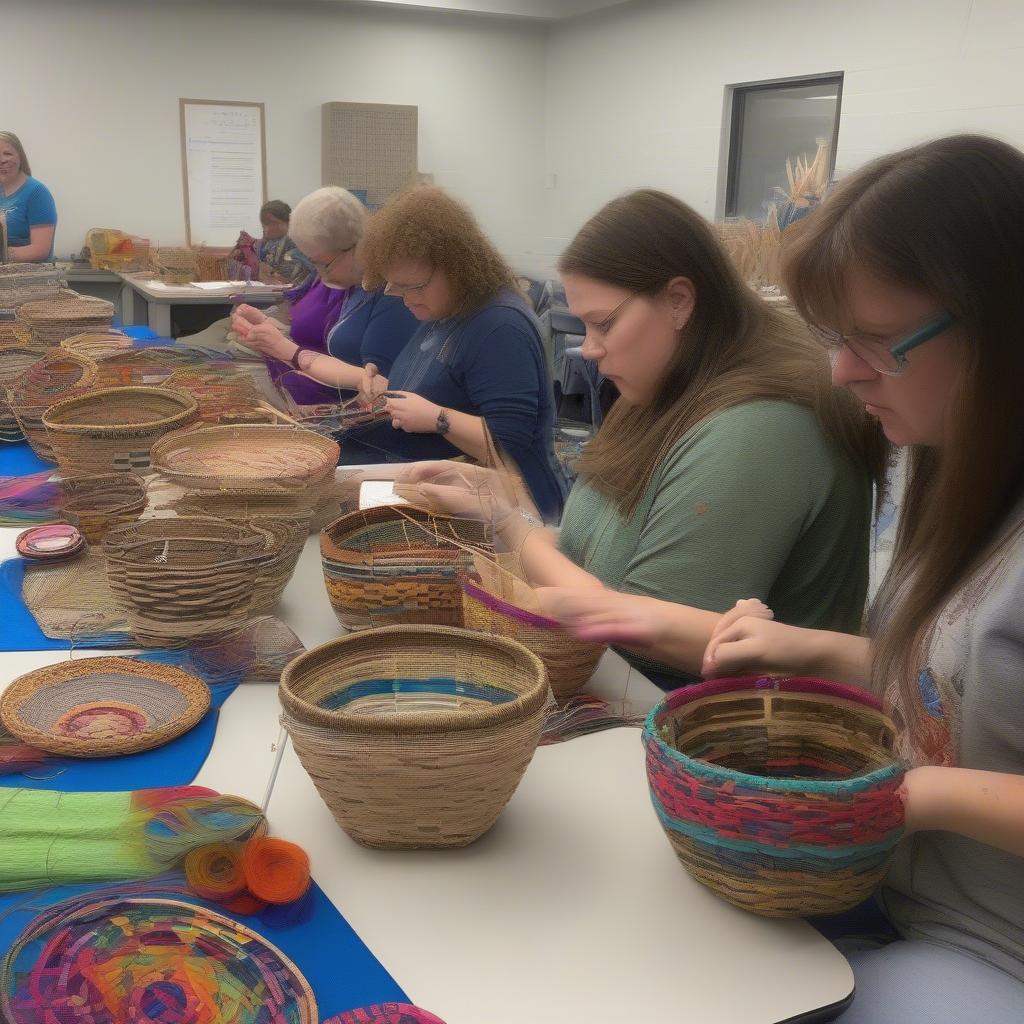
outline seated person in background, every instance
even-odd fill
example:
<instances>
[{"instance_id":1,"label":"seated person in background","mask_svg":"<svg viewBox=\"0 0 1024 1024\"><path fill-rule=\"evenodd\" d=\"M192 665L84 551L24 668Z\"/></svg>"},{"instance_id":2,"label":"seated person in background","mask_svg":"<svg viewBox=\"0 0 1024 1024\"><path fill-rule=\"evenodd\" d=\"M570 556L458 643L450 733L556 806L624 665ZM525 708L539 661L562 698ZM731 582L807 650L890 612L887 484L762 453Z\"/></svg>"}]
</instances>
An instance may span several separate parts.
<instances>
[{"instance_id":1,"label":"seated person in background","mask_svg":"<svg viewBox=\"0 0 1024 1024\"><path fill-rule=\"evenodd\" d=\"M367 210L347 189L327 186L308 195L294 208L289 229L298 248L316 270L319 288L344 294L324 333L311 342L289 335L285 326L262 311L242 304L232 316L232 326L242 343L270 360L285 364L289 373L283 378L291 392L296 377L304 377L325 387L317 401L337 400L349 397L361 387L368 364L385 374L416 328L416 321L400 300L360 288L362 270L355 250L363 234Z\"/></svg>"},{"instance_id":2,"label":"seated person in background","mask_svg":"<svg viewBox=\"0 0 1024 1024\"><path fill-rule=\"evenodd\" d=\"M620 602L639 602L640 611L668 600L680 624L668 648L656 642L625 654L639 668L669 690L695 678L714 625L739 596L758 595L773 602L787 621L830 628L858 629L867 588L873 472L881 474L883 452L876 428L853 402L830 388L828 354L795 319L765 304L741 279L707 222L682 202L661 192L638 191L610 202L582 228L559 262L569 306L587 327L583 352L622 393L577 465L579 476L566 504L560 532L538 528L500 505L488 510L507 549L518 552L527 577L535 586L560 588L556 611L568 618L589 607L614 613ZM429 485L451 471L443 463L410 468L406 475L436 506L471 516L489 507L469 489ZM610 632L601 639L630 641Z\"/></svg>"},{"instance_id":3,"label":"seated person in background","mask_svg":"<svg viewBox=\"0 0 1024 1024\"><path fill-rule=\"evenodd\" d=\"M32 176L28 159L19 138L12 133L0 131L0 210L6 214L8 245L8 259L12 262L42 262L53 260L53 245L57 216L54 200L47 187Z\"/></svg>"},{"instance_id":4,"label":"seated person in background","mask_svg":"<svg viewBox=\"0 0 1024 1024\"><path fill-rule=\"evenodd\" d=\"M260 210L260 219L263 230L262 238L257 241L255 251L259 265L260 279L271 278L270 283L302 283L314 273L314 268L297 247L294 241L289 235L289 225L292 211L288 204L280 200L272 200L265 203Z\"/></svg>"},{"instance_id":5,"label":"seated person in background","mask_svg":"<svg viewBox=\"0 0 1024 1024\"><path fill-rule=\"evenodd\" d=\"M359 252L367 285L400 297L421 325L389 369L369 365L361 389L364 394L386 394L390 422L378 422L347 432L342 444L342 464L351 464L442 459L464 454L481 461L489 458L491 442L513 461L540 512L548 519L558 519L565 495L564 478L553 453L554 397L536 317L518 289L514 275L467 208L438 187L416 187L398 195L371 217Z\"/></svg>"}]
</instances>

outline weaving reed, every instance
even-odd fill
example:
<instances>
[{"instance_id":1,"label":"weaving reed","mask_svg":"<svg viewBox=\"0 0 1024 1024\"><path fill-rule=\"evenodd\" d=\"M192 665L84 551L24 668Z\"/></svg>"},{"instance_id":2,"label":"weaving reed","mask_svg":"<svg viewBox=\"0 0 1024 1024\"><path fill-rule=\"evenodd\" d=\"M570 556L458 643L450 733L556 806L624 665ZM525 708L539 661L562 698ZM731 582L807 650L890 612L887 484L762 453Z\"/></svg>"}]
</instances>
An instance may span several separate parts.
<instances>
[{"instance_id":1,"label":"weaving reed","mask_svg":"<svg viewBox=\"0 0 1024 1024\"><path fill-rule=\"evenodd\" d=\"M188 425L196 418L197 408L194 399L170 390L140 387L102 389L83 396L66 399L51 407L42 418L57 462L64 473L140 472L149 469L151 446L164 434Z\"/></svg>"},{"instance_id":2,"label":"weaving reed","mask_svg":"<svg viewBox=\"0 0 1024 1024\"><path fill-rule=\"evenodd\" d=\"M65 398L85 394L94 383L97 373L96 363L81 354L60 349L52 349L26 370L19 380L11 384L6 397L19 426L32 449L38 457L48 462L56 461L42 417L50 407Z\"/></svg>"},{"instance_id":3,"label":"weaving reed","mask_svg":"<svg viewBox=\"0 0 1024 1024\"><path fill-rule=\"evenodd\" d=\"M63 478L59 484L62 493L61 510L66 519L77 526L90 544L100 544L110 527L136 521L145 510L147 497L146 484L135 474L98 474Z\"/></svg>"},{"instance_id":4,"label":"weaving reed","mask_svg":"<svg viewBox=\"0 0 1024 1024\"><path fill-rule=\"evenodd\" d=\"M69 293L69 295L56 300L31 302L22 305L18 313L19 319L31 329L34 343L56 346L65 339L82 333L101 331L110 328L114 312L113 304L100 299Z\"/></svg>"},{"instance_id":5,"label":"weaving reed","mask_svg":"<svg viewBox=\"0 0 1024 1024\"><path fill-rule=\"evenodd\" d=\"M903 830L903 808L899 792L905 768L893 755L894 728L872 696L857 688L816 679L743 677L710 682L672 692L649 713L644 730L648 778L653 806L676 854L693 877L730 902L766 917L793 917L844 912L868 897L881 879Z\"/></svg>"},{"instance_id":6,"label":"weaving reed","mask_svg":"<svg viewBox=\"0 0 1024 1024\"><path fill-rule=\"evenodd\" d=\"M557 621L540 613L532 587L492 560L478 557L474 562L473 577L463 580L463 615L465 628L491 635L507 637L522 644L541 658L547 670L552 693L557 700L565 699L579 692L589 682L600 659L607 648L603 645L581 641L560 626Z\"/></svg>"},{"instance_id":7,"label":"weaving reed","mask_svg":"<svg viewBox=\"0 0 1024 1024\"><path fill-rule=\"evenodd\" d=\"M103 542L111 591L126 613L130 631L143 646L181 646L195 640L226 635L240 629L251 616L260 613L265 591L260 589L261 575L273 561L267 533L244 524L234 524L201 517L189 518L154 518L111 528Z\"/></svg>"},{"instance_id":8,"label":"weaving reed","mask_svg":"<svg viewBox=\"0 0 1024 1024\"><path fill-rule=\"evenodd\" d=\"M401 849L464 847L489 830L514 792L532 757L540 736L548 690L546 672L540 660L522 646L506 639L435 626L396 626L349 635L310 651L289 664L283 673L279 693L284 712L282 718L298 756L339 825L355 840L370 847Z\"/></svg>"},{"instance_id":9,"label":"weaving reed","mask_svg":"<svg viewBox=\"0 0 1024 1024\"><path fill-rule=\"evenodd\" d=\"M441 516L410 506L363 509L339 517L321 532L321 556L328 597L341 625L350 628L408 623L428 623L463 626L463 605L461 579L474 568L474 555L491 553L488 528L478 521Z\"/></svg>"},{"instance_id":10,"label":"weaving reed","mask_svg":"<svg viewBox=\"0 0 1024 1024\"><path fill-rule=\"evenodd\" d=\"M0 698L0 722L13 735L29 745L51 753L83 758L130 754L161 746L195 726L210 708L211 692L204 681L173 666L121 657L100 657L71 660L37 669L14 680Z\"/></svg>"}]
</instances>

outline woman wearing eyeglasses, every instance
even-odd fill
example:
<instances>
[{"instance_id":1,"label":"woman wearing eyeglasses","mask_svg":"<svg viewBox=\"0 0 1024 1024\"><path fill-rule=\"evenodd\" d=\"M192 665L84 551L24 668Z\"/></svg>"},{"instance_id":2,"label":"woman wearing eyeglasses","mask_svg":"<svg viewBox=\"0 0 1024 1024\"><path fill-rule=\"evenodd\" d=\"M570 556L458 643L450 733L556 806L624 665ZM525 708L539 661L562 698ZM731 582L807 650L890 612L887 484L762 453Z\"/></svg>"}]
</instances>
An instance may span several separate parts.
<instances>
[{"instance_id":1,"label":"woman wearing eyeglasses","mask_svg":"<svg viewBox=\"0 0 1024 1024\"><path fill-rule=\"evenodd\" d=\"M367 363L387 374L393 360L405 346L418 324L399 299L377 292L367 292L360 286L362 272L355 254L366 222L366 209L354 195L339 187L324 187L305 197L292 212L289 228L291 240L313 266L324 289L347 291L337 314L326 329L322 345L289 336L282 324L251 306L241 305L232 316L232 327L246 346L283 365L284 381L292 390L294 378L309 378L335 391L356 391L362 383ZM323 401L323 393L301 390L299 400ZM320 294L321 303L330 305L329 297Z\"/></svg>"},{"instance_id":2,"label":"woman wearing eyeglasses","mask_svg":"<svg viewBox=\"0 0 1024 1024\"><path fill-rule=\"evenodd\" d=\"M399 297L421 326L388 370L380 365L368 367L361 389L365 393L386 394L390 422L379 422L347 433L342 446L342 463L351 464L445 459L464 454L484 462L496 449L512 460L539 513L548 520L558 519L564 499L566 484L553 452L554 400L538 324L509 267L466 207L438 187L417 187L400 194L370 218L359 252L367 287L383 287L385 294Z\"/></svg>"},{"instance_id":3,"label":"woman wearing eyeglasses","mask_svg":"<svg viewBox=\"0 0 1024 1024\"><path fill-rule=\"evenodd\" d=\"M861 411L830 388L828 356L794 318L767 306L743 283L708 224L684 203L664 193L642 190L612 201L582 228L559 262L569 307L587 325L583 352L622 395L578 463L579 479L569 497L559 533L536 529L521 516L499 509L493 514L507 546L519 552L532 584L558 589L542 596L571 624L582 618L601 640L626 645L626 657L666 689L696 678L712 628L738 597L754 594L774 603L787 622L847 630L859 629L865 600L873 469L880 467L881 442ZM439 506L472 514L473 508L451 488L432 486L447 470L439 466L414 468L408 473ZM643 632L650 617L671 619L678 628L666 639Z\"/></svg>"}]
</instances>

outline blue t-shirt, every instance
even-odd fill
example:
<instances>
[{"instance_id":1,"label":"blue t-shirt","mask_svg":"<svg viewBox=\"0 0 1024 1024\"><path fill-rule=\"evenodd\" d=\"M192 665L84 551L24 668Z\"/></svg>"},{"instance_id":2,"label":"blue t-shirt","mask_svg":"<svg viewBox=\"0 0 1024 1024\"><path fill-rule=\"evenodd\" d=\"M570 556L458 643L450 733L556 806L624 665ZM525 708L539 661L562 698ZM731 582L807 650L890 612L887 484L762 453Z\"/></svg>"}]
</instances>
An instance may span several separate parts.
<instances>
[{"instance_id":1,"label":"blue t-shirt","mask_svg":"<svg viewBox=\"0 0 1024 1024\"><path fill-rule=\"evenodd\" d=\"M46 186L31 176L12 194L5 196L0 190L0 210L6 211L8 238L8 245L12 247L26 246L31 242L30 229L34 226L43 226L56 225L57 221L56 207L52 195ZM53 254L52 244L51 249L45 259L51 259Z\"/></svg>"},{"instance_id":2,"label":"blue t-shirt","mask_svg":"<svg viewBox=\"0 0 1024 1024\"><path fill-rule=\"evenodd\" d=\"M393 363L418 328L418 321L399 298L384 295L381 291L367 292L358 286L349 291L341 308L337 322L329 331L327 338L327 349L330 355L351 365L362 367L369 363L375 363L383 376L389 377Z\"/></svg>"},{"instance_id":3,"label":"blue t-shirt","mask_svg":"<svg viewBox=\"0 0 1024 1024\"><path fill-rule=\"evenodd\" d=\"M559 518L567 487L553 452L554 399L537 320L524 300L510 292L493 300L469 316L423 324L395 360L389 376L389 389L414 392L443 407L483 418L498 449L514 460L540 512L550 521ZM350 431L341 437L341 464L414 461L451 458L462 453L441 435L403 432L383 422Z\"/></svg>"}]
</instances>

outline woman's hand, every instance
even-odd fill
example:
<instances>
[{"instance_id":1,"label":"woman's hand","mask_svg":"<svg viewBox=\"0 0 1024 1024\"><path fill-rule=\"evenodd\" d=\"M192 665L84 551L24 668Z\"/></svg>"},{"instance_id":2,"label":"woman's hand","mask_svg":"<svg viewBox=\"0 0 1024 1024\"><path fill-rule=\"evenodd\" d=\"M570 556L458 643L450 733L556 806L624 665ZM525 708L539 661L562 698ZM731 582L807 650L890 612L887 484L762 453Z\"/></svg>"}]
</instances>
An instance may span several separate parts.
<instances>
[{"instance_id":1,"label":"woman's hand","mask_svg":"<svg viewBox=\"0 0 1024 1024\"><path fill-rule=\"evenodd\" d=\"M656 646L671 636L671 604L644 596L625 594L603 587L595 580L594 586L585 587L548 587L536 589L536 594L544 610L582 640L598 643L619 645L642 649Z\"/></svg>"},{"instance_id":2,"label":"woman's hand","mask_svg":"<svg viewBox=\"0 0 1024 1024\"><path fill-rule=\"evenodd\" d=\"M741 600L721 617L713 632L705 652L702 665L702 674L707 677L726 676L746 672L796 671L805 668L809 664L808 644L816 631L783 625L773 621L773 612L758 599Z\"/></svg>"},{"instance_id":3,"label":"woman's hand","mask_svg":"<svg viewBox=\"0 0 1024 1024\"><path fill-rule=\"evenodd\" d=\"M495 474L486 468L452 460L425 460L404 465L395 480L404 483L415 483L430 482L460 486L470 489L485 487Z\"/></svg>"},{"instance_id":4,"label":"woman's hand","mask_svg":"<svg viewBox=\"0 0 1024 1024\"><path fill-rule=\"evenodd\" d=\"M489 491L454 485L427 483L420 483L416 487L432 511L460 518L472 519L495 525L502 523L513 513L512 509L496 500Z\"/></svg>"},{"instance_id":5,"label":"woman's hand","mask_svg":"<svg viewBox=\"0 0 1024 1024\"><path fill-rule=\"evenodd\" d=\"M393 428L414 433L436 433L438 417L443 408L412 392L402 391L389 391L384 393L387 400L385 411L390 416Z\"/></svg>"},{"instance_id":6,"label":"woman's hand","mask_svg":"<svg viewBox=\"0 0 1024 1024\"><path fill-rule=\"evenodd\" d=\"M252 306L248 304L240 304L234 310L232 316L233 323L236 316L253 325L257 325L265 321L268 317L268 313Z\"/></svg>"},{"instance_id":7,"label":"woman's hand","mask_svg":"<svg viewBox=\"0 0 1024 1024\"><path fill-rule=\"evenodd\" d=\"M375 399L388 390L388 378L380 374L379 369L375 363L367 363L363 369L362 376L357 388L359 402L366 404L372 404Z\"/></svg>"},{"instance_id":8,"label":"woman's hand","mask_svg":"<svg viewBox=\"0 0 1024 1024\"><path fill-rule=\"evenodd\" d=\"M293 357L298 346L282 332L279 324L260 314L264 318L255 323L247 316L236 312L232 317L232 328L243 345L261 354L287 362Z\"/></svg>"}]
</instances>

